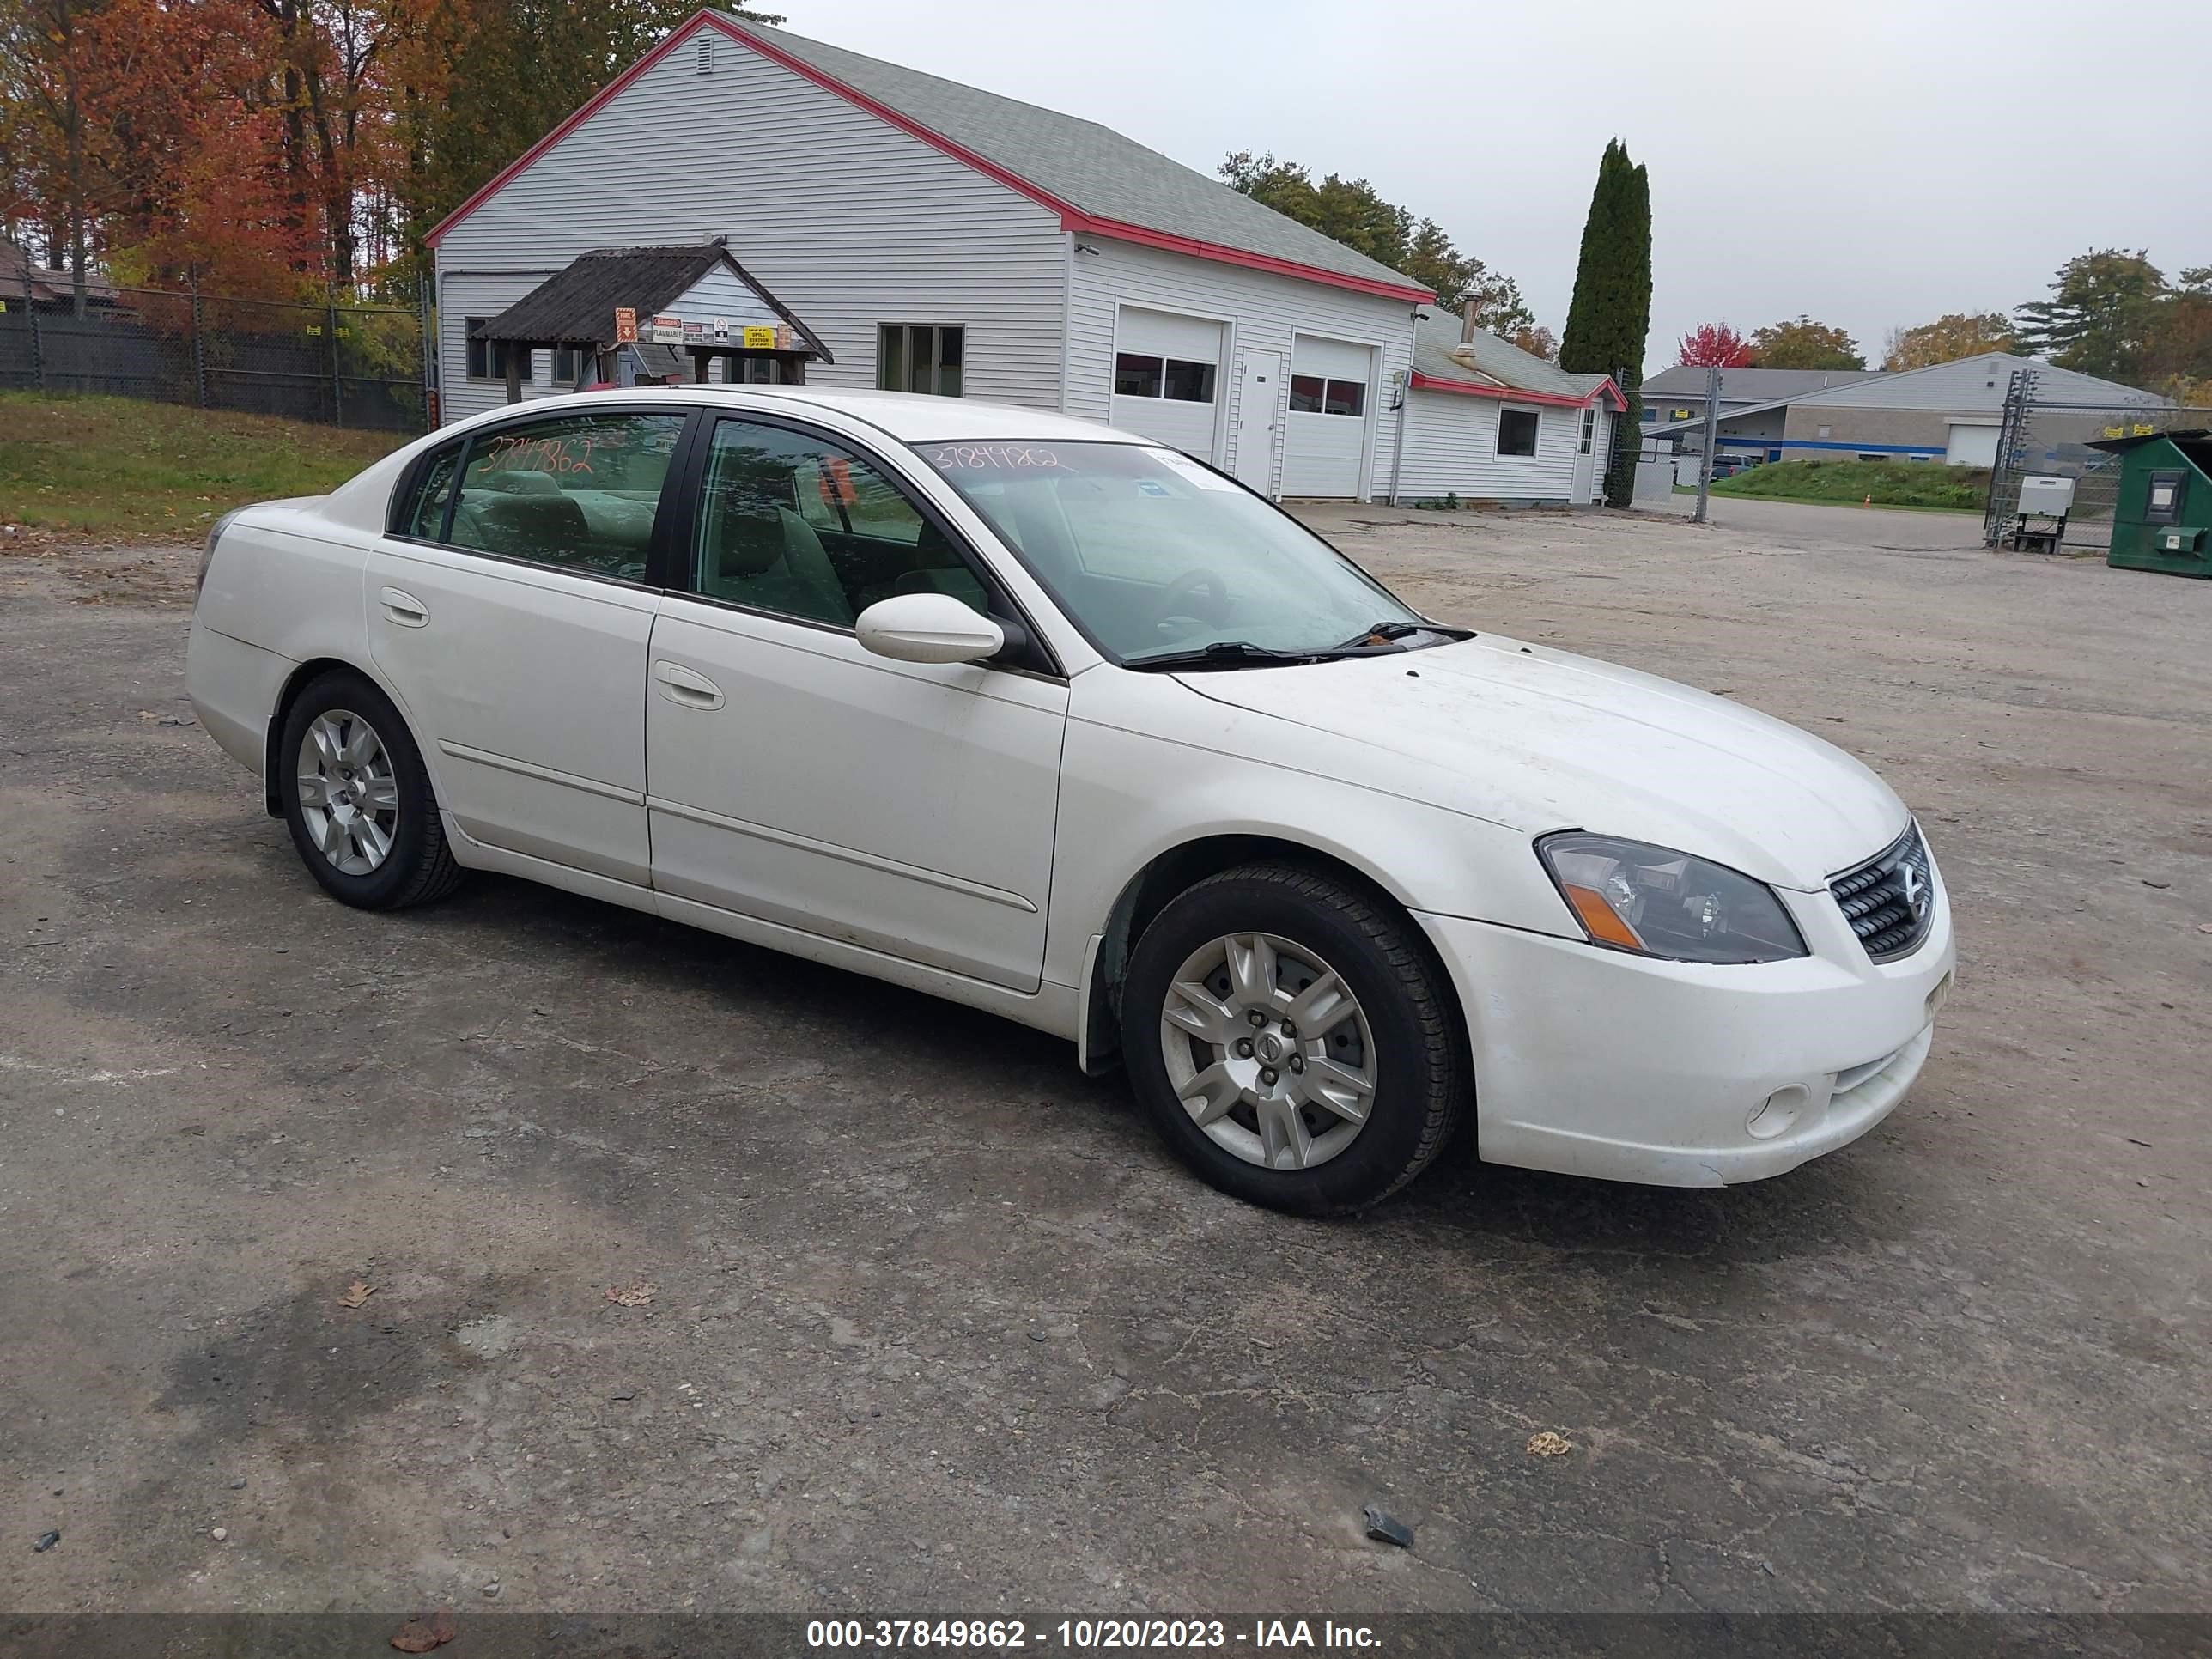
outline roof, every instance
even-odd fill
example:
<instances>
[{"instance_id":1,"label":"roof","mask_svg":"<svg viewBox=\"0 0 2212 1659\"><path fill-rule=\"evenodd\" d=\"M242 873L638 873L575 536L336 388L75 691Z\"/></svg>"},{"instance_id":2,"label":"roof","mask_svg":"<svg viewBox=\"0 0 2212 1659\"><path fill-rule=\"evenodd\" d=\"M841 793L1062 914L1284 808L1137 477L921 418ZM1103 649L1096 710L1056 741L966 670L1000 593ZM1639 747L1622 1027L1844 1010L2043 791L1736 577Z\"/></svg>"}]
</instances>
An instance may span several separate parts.
<instances>
[{"instance_id":1,"label":"roof","mask_svg":"<svg viewBox=\"0 0 2212 1659\"><path fill-rule=\"evenodd\" d=\"M544 345L613 345L613 313L618 307L629 307L647 317L671 305L718 267L732 271L806 342L813 353L827 362L835 360L823 343L738 263L720 240L699 246L610 247L586 252L496 316L477 325L474 338Z\"/></svg>"},{"instance_id":2,"label":"roof","mask_svg":"<svg viewBox=\"0 0 2212 1659\"><path fill-rule=\"evenodd\" d=\"M1828 388L1879 377L1884 371L1742 368L1722 369L1721 397L1723 401L1767 403L1791 400ZM1646 404L1704 398L1707 370L1702 366L1674 366L1644 380L1642 389Z\"/></svg>"},{"instance_id":3,"label":"roof","mask_svg":"<svg viewBox=\"0 0 2212 1659\"><path fill-rule=\"evenodd\" d=\"M1098 123L1085 120L719 12L706 10L671 33L660 45L456 210L426 238L432 244L579 121L700 27L712 27L1061 215L1064 228L1416 302L1431 300L1429 290L1401 273Z\"/></svg>"},{"instance_id":4,"label":"roof","mask_svg":"<svg viewBox=\"0 0 2212 1659\"><path fill-rule=\"evenodd\" d=\"M74 277L70 271L37 266L21 247L11 241L0 238L0 301L12 300L22 295L27 284L30 300L35 304L53 304L74 301ZM112 305L118 294L112 282L98 271L87 270L86 277L88 302Z\"/></svg>"},{"instance_id":5,"label":"roof","mask_svg":"<svg viewBox=\"0 0 2212 1659\"><path fill-rule=\"evenodd\" d=\"M1596 373L1571 373L1486 331L1474 330L1473 365L1451 354L1463 343L1463 321L1447 312L1424 313L1416 326L1413 355L1413 387L1501 397L1516 391L1540 401L1583 404L1609 391L1615 403L1626 406L1609 376Z\"/></svg>"},{"instance_id":6,"label":"roof","mask_svg":"<svg viewBox=\"0 0 2212 1659\"><path fill-rule=\"evenodd\" d=\"M1985 352L1909 370L1840 377L1827 387L1794 396L1778 396L1765 402L1723 410L1723 419L1735 419L1792 405L1842 409L1908 410L1936 414L1960 412L1983 403L1986 408L2000 405L2013 369L2033 369L2038 376L2036 401L2096 406L2171 406L2153 392L2004 352ZM1982 380L1981 392L1998 392L1998 398L1946 399L1942 388L1961 377ZM1646 428L1647 435L1680 430L1702 423L1702 409L1687 420L1658 422Z\"/></svg>"},{"instance_id":7,"label":"roof","mask_svg":"<svg viewBox=\"0 0 2212 1659\"><path fill-rule=\"evenodd\" d=\"M904 442L961 441L1094 442L1138 444L1164 448L1158 441L1089 421L1030 408L965 398L858 388L688 383L676 386L623 388L617 392L588 392L530 400L527 408L532 413L556 411L571 403L583 407L611 398L760 409L794 404L831 411L868 424ZM517 414L518 405L501 405L440 429L442 435Z\"/></svg>"}]
</instances>

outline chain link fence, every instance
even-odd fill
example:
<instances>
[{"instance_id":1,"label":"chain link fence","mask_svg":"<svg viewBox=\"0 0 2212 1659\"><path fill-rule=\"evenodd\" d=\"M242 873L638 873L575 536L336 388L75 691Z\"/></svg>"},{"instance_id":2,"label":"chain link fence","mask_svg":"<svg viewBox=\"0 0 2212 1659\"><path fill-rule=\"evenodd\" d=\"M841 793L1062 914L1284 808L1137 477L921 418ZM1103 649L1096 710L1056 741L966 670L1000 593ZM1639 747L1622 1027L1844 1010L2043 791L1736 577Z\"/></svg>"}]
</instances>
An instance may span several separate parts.
<instances>
[{"instance_id":1,"label":"chain link fence","mask_svg":"<svg viewBox=\"0 0 2212 1659\"><path fill-rule=\"evenodd\" d=\"M2100 440L2165 431L2212 428L2212 409L2142 402L2115 405L2045 401L2038 397L2035 369L2014 370L2005 402L1984 519L1984 540L1993 545L2009 540L2016 521L2021 480L2030 477L2062 477L2075 480L2073 505L2066 523L2063 544L2086 550L2108 547L2118 492L2120 456L2090 447Z\"/></svg>"},{"instance_id":2,"label":"chain link fence","mask_svg":"<svg viewBox=\"0 0 2212 1659\"><path fill-rule=\"evenodd\" d=\"M100 288L84 315L34 287L27 271L19 291L0 290L0 388L149 399L207 409L257 413L362 429L422 432L435 422L427 307L369 305L339 299L320 304L245 299L186 289Z\"/></svg>"}]
</instances>

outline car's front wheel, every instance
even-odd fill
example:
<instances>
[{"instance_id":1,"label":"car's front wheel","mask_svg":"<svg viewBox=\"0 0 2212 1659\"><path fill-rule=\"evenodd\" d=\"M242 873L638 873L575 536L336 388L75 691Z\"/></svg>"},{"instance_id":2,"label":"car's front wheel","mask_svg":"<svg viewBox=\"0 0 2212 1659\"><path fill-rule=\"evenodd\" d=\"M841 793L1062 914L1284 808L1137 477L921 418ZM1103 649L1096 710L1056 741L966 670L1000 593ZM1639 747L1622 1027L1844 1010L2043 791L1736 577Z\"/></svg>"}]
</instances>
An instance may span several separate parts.
<instances>
[{"instance_id":1,"label":"car's front wheel","mask_svg":"<svg viewBox=\"0 0 2212 1659\"><path fill-rule=\"evenodd\" d=\"M1251 1201L1310 1215L1344 1212L1376 1202L1414 1177L1449 1141L1467 1085L1449 984L1409 921L1383 897L1323 872L1267 863L1237 867L1195 884L1158 912L1132 952L1122 994L1123 1051L1135 1091L1176 1152L1212 1185Z\"/></svg>"},{"instance_id":2,"label":"car's front wheel","mask_svg":"<svg viewBox=\"0 0 2212 1659\"><path fill-rule=\"evenodd\" d=\"M424 763L398 710L379 688L356 671L339 670L323 674L300 692L283 722L276 758L285 818L299 856L319 884L340 902L362 908L394 909L429 902L450 891L463 873L451 854Z\"/></svg>"}]
</instances>

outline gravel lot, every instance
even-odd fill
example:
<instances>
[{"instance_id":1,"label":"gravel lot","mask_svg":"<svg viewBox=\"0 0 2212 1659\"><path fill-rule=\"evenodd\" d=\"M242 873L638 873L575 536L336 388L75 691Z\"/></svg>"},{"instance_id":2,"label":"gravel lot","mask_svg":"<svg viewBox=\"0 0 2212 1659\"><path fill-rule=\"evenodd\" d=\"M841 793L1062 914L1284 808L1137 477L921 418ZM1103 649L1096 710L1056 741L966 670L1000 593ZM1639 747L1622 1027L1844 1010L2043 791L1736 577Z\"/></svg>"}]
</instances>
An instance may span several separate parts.
<instances>
[{"instance_id":1,"label":"gravel lot","mask_svg":"<svg viewBox=\"0 0 2212 1659\"><path fill-rule=\"evenodd\" d=\"M0 558L0 1607L9 1611L475 1608L1117 1613L1737 1609L2212 1610L2206 1262L2212 1261L2212 585L1980 550L1971 518L1723 502L1711 528L1666 516L1320 513L1348 547L1437 615L1651 668L1768 709L1854 749L1921 812L1956 895L1962 969L1918 1091L1875 1136L1778 1182L1708 1194L1620 1188L1488 1168L1462 1143L1407 1198L1356 1224L1301 1224L1221 1199L1173 1167L1112 1081L1084 1081L1066 1047L985 1017L563 895L482 878L444 907L395 919L349 914L319 895L243 774L191 723L181 667L194 550ZM1418 1529L1410 1553L1362 1539L1368 1502ZM1559 1458L1524 1450L1547 1429L1572 1443Z\"/></svg>"}]
</instances>

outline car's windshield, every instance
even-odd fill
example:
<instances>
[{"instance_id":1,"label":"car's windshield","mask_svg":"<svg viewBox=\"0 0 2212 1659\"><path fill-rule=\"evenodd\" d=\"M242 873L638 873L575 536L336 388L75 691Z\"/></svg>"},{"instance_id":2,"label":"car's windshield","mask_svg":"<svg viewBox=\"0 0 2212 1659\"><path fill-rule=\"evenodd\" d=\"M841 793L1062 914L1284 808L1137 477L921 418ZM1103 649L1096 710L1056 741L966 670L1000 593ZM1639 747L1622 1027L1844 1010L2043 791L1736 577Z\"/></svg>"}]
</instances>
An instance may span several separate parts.
<instances>
[{"instance_id":1,"label":"car's windshield","mask_svg":"<svg viewBox=\"0 0 2212 1659\"><path fill-rule=\"evenodd\" d=\"M1170 450L1106 441L927 442L916 450L1023 557L1072 618L1110 655L1127 664L1212 648L1219 666L1231 666L1342 649L1389 623L1390 636L1424 635L1416 614L1297 521L1189 458Z\"/></svg>"}]
</instances>

